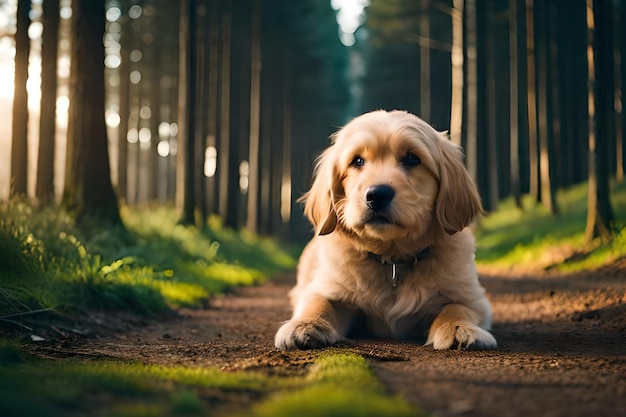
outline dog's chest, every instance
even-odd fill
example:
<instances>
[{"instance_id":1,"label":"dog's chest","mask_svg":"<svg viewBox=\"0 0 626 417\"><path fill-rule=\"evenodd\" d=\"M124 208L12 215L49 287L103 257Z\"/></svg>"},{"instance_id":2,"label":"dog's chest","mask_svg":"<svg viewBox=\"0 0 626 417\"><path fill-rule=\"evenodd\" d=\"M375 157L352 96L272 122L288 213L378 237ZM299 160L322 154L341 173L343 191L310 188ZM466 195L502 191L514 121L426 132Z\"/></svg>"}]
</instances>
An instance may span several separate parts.
<instances>
[{"instance_id":1,"label":"dog's chest","mask_svg":"<svg viewBox=\"0 0 626 417\"><path fill-rule=\"evenodd\" d=\"M401 317L417 313L437 291L429 283L428 278L416 267L384 263L379 265L373 265L376 270L369 276L354 277L360 283L356 286L361 290L354 293L354 299L358 307L362 309L369 314L378 316L388 321L395 321Z\"/></svg>"}]
</instances>

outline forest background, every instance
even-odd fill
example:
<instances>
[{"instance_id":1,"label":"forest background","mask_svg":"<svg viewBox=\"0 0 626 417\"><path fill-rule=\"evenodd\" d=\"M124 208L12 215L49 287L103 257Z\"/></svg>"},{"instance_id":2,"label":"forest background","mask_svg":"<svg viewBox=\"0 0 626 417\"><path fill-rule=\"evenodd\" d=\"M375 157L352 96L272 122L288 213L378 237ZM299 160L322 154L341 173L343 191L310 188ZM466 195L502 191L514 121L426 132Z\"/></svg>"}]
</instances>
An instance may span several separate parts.
<instances>
[{"instance_id":1,"label":"forest background","mask_svg":"<svg viewBox=\"0 0 626 417\"><path fill-rule=\"evenodd\" d=\"M119 205L175 204L183 222L201 224L212 214L220 216L228 227L302 241L311 233L295 201L308 187L314 157L327 145L329 135L356 114L373 109L404 109L415 113L465 147L467 168L478 183L487 211L495 210L502 197L530 195L555 215L559 213L555 191L589 180L587 237L609 236L616 228L610 202L610 180L622 181L624 166L622 92L626 41L623 26L626 6L618 1L479 1L371 1L348 27L339 25L340 3L312 0L298 2L249 0L129 1L2 1L2 106L7 122L2 125L2 197L25 195L37 205L60 203L78 215L93 214L117 221Z\"/></svg>"}]
</instances>

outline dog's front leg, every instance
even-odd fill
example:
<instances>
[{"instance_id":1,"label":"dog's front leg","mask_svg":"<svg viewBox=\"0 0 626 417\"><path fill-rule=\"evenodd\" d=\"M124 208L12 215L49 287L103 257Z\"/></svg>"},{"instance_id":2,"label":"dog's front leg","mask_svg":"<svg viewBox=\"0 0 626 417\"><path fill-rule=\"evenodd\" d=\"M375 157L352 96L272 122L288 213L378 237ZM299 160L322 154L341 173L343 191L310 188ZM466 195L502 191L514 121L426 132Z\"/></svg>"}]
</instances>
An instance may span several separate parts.
<instances>
[{"instance_id":1,"label":"dog's front leg","mask_svg":"<svg viewBox=\"0 0 626 417\"><path fill-rule=\"evenodd\" d=\"M282 325L275 337L275 347L282 350L299 349L310 349L319 348L334 344L345 337L355 311L339 303L330 301L320 295L309 293L300 296L296 304L293 317Z\"/></svg>"},{"instance_id":2,"label":"dog's front leg","mask_svg":"<svg viewBox=\"0 0 626 417\"><path fill-rule=\"evenodd\" d=\"M497 345L495 338L486 330L480 327L479 323L483 322L484 318L476 311L464 305L454 303L446 305L436 317L430 328L426 345L432 345L435 350L449 349L455 347L461 348L494 349Z\"/></svg>"}]
</instances>

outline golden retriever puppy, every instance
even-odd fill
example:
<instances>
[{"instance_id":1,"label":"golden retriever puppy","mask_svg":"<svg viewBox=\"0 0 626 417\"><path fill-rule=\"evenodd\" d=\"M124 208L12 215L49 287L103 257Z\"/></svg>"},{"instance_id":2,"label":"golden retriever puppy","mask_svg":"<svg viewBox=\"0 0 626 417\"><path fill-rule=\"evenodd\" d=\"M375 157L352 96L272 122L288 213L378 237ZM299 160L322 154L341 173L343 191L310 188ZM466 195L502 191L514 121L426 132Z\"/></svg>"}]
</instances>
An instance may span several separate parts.
<instances>
[{"instance_id":1,"label":"golden retriever puppy","mask_svg":"<svg viewBox=\"0 0 626 417\"><path fill-rule=\"evenodd\" d=\"M427 335L426 343L435 349L464 348L496 348L496 339L487 331L491 324L491 307L479 282L474 261L474 237L467 227L482 210L479 194L463 164L461 150L424 121L406 111L380 111L368 113L355 118L333 136L333 143L318 159L311 188L303 197L305 213L314 225L316 234L303 251L298 266L297 285L289 292L294 315L282 325L274 338L277 349L302 349L323 347L344 340L355 326L367 329L369 335L387 338L418 339Z\"/></svg>"}]
</instances>

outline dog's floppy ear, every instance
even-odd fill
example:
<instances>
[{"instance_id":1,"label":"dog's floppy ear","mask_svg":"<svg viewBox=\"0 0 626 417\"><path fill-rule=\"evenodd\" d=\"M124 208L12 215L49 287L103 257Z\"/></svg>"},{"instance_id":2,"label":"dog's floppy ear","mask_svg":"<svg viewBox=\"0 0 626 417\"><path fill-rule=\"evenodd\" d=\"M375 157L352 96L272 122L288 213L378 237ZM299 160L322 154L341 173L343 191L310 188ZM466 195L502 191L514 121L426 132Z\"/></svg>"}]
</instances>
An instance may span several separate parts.
<instances>
[{"instance_id":1,"label":"dog's floppy ear","mask_svg":"<svg viewBox=\"0 0 626 417\"><path fill-rule=\"evenodd\" d=\"M310 190L301 197L300 201L304 201L304 212L315 228L316 234L323 235L331 233L335 228L337 224L337 214L335 204L335 191L338 186L338 176L334 153L334 146L331 146L322 153L317 160L314 172L314 179Z\"/></svg>"},{"instance_id":2,"label":"dog's floppy ear","mask_svg":"<svg viewBox=\"0 0 626 417\"><path fill-rule=\"evenodd\" d=\"M463 164L463 155L460 147L448 140L445 136L441 135L438 141L440 153L440 188L435 210L438 221L448 234L453 234L462 230L472 222L475 217L483 212L481 201L477 188Z\"/></svg>"}]
</instances>

